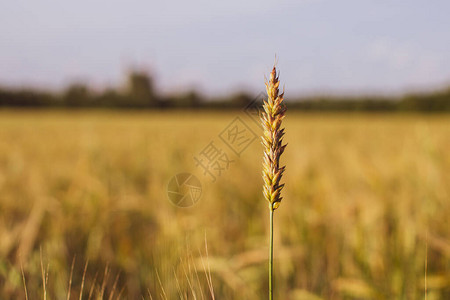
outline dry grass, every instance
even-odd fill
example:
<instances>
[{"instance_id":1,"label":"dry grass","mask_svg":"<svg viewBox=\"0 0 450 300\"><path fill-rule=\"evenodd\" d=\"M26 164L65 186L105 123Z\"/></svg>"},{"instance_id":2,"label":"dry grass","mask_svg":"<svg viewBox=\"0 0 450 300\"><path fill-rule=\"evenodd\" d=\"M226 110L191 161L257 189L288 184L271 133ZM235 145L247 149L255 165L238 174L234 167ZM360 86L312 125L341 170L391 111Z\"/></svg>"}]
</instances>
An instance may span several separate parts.
<instances>
[{"instance_id":1,"label":"dry grass","mask_svg":"<svg viewBox=\"0 0 450 300\"><path fill-rule=\"evenodd\" d=\"M100 292L103 282L106 296L111 295L116 277L120 272L113 297L131 298L162 299L156 269L168 299L179 298L179 289L190 293L187 299L193 299L190 284L196 291L197 298L211 298L208 284L211 279L217 299L260 299L266 296L267 221L261 218L268 208L260 196L260 145L255 141L214 184L197 172L203 184L203 196L194 208L178 209L167 200L165 189L171 176L181 171L197 170L193 159L237 114L206 113L177 115L169 113L64 112L52 111L26 112L0 111L0 299L25 299L24 281L29 299L42 299L41 245L48 300L67 298L72 260L76 256L72 280L71 299L78 299L84 277L84 300ZM296 114L291 112L285 122L290 151L285 153L285 209L278 210L275 228L277 298L284 299L422 299L424 295L424 274L426 251L426 237L428 233L427 278L428 299L450 299L450 223L450 120L449 116ZM211 276L207 279L202 268L197 270L198 248L203 249L206 230ZM104 281L104 270L108 263L110 276ZM246 120L256 133L261 129ZM83 271L88 258L90 264L83 276Z\"/></svg>"}]
</instances>

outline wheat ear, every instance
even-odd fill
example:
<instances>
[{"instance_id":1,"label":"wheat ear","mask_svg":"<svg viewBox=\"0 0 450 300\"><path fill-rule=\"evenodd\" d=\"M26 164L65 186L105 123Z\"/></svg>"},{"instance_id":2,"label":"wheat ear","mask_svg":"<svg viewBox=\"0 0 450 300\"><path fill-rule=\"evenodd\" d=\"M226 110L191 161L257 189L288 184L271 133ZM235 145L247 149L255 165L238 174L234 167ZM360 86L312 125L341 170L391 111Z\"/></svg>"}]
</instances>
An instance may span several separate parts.
<instances>
[{"instance_id":1,"label":"wheat ear","mask_svg":"<svg viewBox=\"0 0 450 300\"><path fill-rule=\"evenodd\" d=\"M274 212L279 206L282 199L281 195L281 191L284 186L280 181L286 166L279 167L280 155L284 152L286 145L283 145L284 128L281 128L282 121L285 116L286 108L283 102L283 98L284 92L279 94L279 80L274 65L269 81L265 83L268 97L263 104L263 111L261 114L261 121L264 131L262 138L262 143L264 147L264 151L263 170L262 175L264 180L263 193L266 199L269 203L270 219L269 257L269 299L273 300L273 216Z\"/></svg>"}]
</instances>

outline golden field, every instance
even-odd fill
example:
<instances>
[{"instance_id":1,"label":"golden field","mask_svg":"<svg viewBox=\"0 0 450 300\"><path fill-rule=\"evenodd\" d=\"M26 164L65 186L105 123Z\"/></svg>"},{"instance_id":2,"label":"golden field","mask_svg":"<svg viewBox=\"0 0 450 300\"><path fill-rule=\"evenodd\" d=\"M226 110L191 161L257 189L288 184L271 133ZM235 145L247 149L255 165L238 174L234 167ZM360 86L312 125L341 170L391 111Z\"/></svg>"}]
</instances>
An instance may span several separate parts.
<instances>
[{"instance_id":1,"label":"golden field","mask_svg":"<svg viewBox=\"0 0 450 300\"><path fill-rule=\"evenodd\" d=\"M142 299L211 299L211 289L217 299L264 299L267 293L268 209L262 195L260 127L242 112L204 112L28 111L0 110L0 299L25 299L25 287L29 299L44 299L44 294L49 299L79 299L81 290L85 299ZM285 121L287 149L281 160L285 165L283 200L275 215L275 294L277 299L422 299L450 299L450 115L354 114L304 114L288 111ZM168 201L167 188L171 177L180 172L194 173L202 183L201 199L193 207L181 208ZM258 136L238 155L232 152L220 137L237 116ZM211 142L232 160L213 182L194 161ZM82 272L87 264L84 281Z\"/></svg>"}]
</instances>

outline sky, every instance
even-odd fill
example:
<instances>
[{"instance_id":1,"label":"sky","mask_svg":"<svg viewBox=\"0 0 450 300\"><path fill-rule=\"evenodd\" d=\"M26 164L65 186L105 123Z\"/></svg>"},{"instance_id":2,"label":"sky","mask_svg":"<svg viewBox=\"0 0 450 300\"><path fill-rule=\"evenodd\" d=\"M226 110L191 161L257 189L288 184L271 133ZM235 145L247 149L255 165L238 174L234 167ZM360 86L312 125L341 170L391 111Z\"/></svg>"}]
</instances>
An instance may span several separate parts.
<instances>
[{"instance_id":1,"label":"sky","mask_svg":"<svg viewBox=\"0 0 450 300\"><path fill-rule=\"evenodd\" d=\"M264 90L264 76L268 75L276 58L281 82L286 86L286 94L347 93L400 93L413 90L430 90L450 85L450 0L421 1L417 0L271 0L230 0L226 1L204 0L157 1L145 0L88 0L68 1L46 0L16 0L0 2L0 86L31 87L60 90L75 81L81 81L96 89L124 84L127 72L134 68L150 72L155 80L156 87L163 93L173 93L194 89L206 95L226 95L241 90L256 94Z\"/></svg>"}]
</instances>

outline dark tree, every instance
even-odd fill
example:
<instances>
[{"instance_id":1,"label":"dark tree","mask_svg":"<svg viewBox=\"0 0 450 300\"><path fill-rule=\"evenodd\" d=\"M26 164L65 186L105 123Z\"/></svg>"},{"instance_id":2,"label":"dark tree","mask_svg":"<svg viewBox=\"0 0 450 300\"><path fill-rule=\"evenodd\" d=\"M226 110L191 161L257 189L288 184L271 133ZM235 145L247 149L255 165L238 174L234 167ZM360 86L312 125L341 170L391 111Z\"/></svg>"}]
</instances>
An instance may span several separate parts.
<instances>
[{"instance_id":1,"label":"dark tree","mask_svg":"<svg viewBox=\"0 0 450 300\"><path fill-rule=\"evenodd\" d=\"M158 105L158 101L154 90L153 81L151 77L145 72L134 71L129 74L127 85L126 96L129 102L127 103L131 106L140 107L153 107Z\"/></svg>"},{"instance_id":2,"label":"dark tree","mask_svg":"<svg viewBox=\"0 0 450 300\"><path fill-rule=\"evenodd\" d=\"M88 106L92 104L92 97L90 92L88 88L85 84L80 83L76 83L69 86L64 93L63 98L64 103L68 106L71 107L83 107Z\"/></svg>"}]
</instances>

